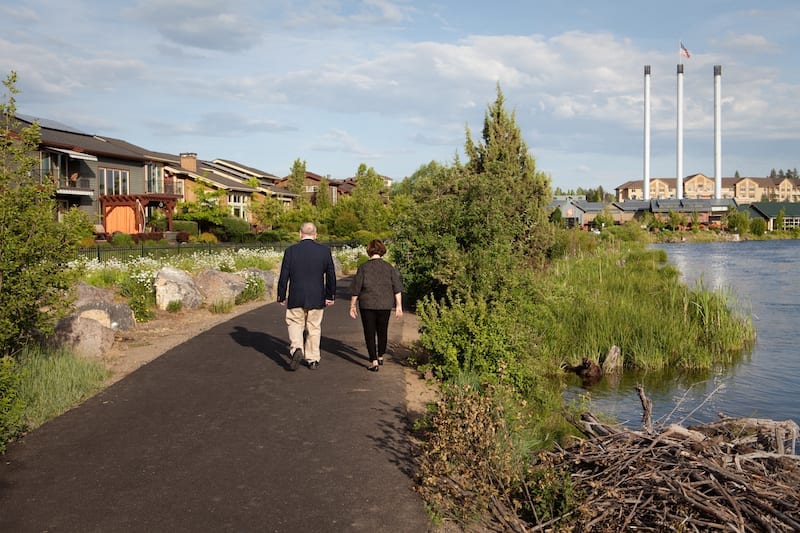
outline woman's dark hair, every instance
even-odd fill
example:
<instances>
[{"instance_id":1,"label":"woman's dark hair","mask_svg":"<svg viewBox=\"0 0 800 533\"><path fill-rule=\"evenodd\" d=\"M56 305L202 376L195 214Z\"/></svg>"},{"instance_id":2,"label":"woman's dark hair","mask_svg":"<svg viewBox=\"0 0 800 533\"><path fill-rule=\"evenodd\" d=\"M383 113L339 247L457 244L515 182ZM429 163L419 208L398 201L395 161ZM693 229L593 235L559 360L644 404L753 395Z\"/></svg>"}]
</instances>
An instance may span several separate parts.
<instances>
[{"instance_id":1,"label":"woman's dark hair","mask_svg":"<svg viewBox=\"0 0 800 533\"><path fill-rule=\"evenodd\" d=\"M387 251L386 247L381 240L375 239L370 241L366 248L367 256L371 257L376 254L382 257Z\"/></svg>"}]
</instances>

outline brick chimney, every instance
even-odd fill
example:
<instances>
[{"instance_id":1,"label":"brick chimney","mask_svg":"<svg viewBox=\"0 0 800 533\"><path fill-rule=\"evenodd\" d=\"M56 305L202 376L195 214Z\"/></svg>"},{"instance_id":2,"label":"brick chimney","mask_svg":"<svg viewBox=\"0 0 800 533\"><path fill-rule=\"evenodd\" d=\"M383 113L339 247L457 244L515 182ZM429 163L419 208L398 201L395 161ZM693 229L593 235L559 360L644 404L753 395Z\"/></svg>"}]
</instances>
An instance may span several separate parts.
<instances>
[{"instance_id":1,"label":"brick chimney","mask_svg":"<svg viewBox=\"0 0 800 533\"><path fill-rule=\"evenodd\" d=\"M197 172L197 153L192 153L186 152L180 154L180 163L181 167L191 172Z\"/></svg>"}]
</instances>

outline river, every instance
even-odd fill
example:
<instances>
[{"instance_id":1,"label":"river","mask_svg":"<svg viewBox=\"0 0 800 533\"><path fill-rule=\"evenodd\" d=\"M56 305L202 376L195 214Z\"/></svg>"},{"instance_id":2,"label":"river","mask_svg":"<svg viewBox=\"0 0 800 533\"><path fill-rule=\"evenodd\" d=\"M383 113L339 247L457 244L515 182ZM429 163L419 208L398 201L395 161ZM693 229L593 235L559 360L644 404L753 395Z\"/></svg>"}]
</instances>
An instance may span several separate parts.
<instances>
[{"instance_id":1,"label":"river","mask_svg":"<svg viewBox=\"0 0 800 533\"><path fill-rule=\"evenodd\" d=\"M652 420L658 423L679 423L685 425L716 420L718 412L733 417L755 417L800 422L800 348L797 344L798 327L800 323L800 240L765 241L660 244L654 246L667 252L669 262L680 270L683 281L693 287L700 280L704 287L729 291L738 310L751 314L757 333L756 345L735 364L700 375L688 375L670 372L646 375L626 373L617 385L606 379L589 390L591 411L609 414L631 427L639 427L643 411L635 387L640 382L653 403ZM573 385L568 392L568 398L579 392L579 388Z\"/></svg>"}]
</instances>

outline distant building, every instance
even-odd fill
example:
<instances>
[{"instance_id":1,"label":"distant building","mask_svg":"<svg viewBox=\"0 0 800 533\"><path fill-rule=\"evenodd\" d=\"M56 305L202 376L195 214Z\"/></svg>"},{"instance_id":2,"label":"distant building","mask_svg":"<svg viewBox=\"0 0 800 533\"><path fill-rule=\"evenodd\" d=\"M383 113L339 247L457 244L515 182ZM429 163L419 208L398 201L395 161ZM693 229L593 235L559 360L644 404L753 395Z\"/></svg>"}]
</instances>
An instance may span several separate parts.
<instances>
[{"instance_id":1,"label":"distant building","mask_svg":"<svg viewBox=\"0 0 800 533\"><path fill-rule=\"evenodd\" d=\"M787 177L734 177L732 178L722 178L721 199L734 199L739 205L762 201L793 202L800 202L800 180ZM683 182L684 198L689 199L714 199L715 189L714 179L699 173L685 177ZM655 177L650 179L650 199L675 199L677 188L677 180L673 178L663 178ZM615 189L617 202L623 202L633 200L644 200L643 190L644 180L633 180L624 183Z\"/></svg>"},{"instance_id":2,"label":"distant building","mask_svg":"<svg viewBox=\"0 0 800 533\"><path fill-rule=\"evenodd\" d=\"M668 199L630 200L622 202L603 203L599 202L587 202L584 196L559 196L554 198L547 207L547 211L550 216L556 209L560 210L562 219L567 227L579 227L583 229L589 229L594 227L594 220L599 214L604 212L611 216L615 224L623 224L630 221L642 219L647 212L663 220L667 220L673 212L683 216L688 220L695 218L699 224L709 224L720 223L730 208L739 207L734 199Z\"/></svg>"}]
</instances>

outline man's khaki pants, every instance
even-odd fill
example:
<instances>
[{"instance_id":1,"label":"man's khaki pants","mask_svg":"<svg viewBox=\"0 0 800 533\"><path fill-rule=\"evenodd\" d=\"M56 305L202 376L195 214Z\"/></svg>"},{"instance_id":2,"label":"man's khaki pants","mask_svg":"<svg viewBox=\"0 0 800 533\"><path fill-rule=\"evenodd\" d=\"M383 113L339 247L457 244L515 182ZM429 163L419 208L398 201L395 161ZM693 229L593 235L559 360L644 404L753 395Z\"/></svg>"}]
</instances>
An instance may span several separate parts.
<instances>
[{"instance_id":1,"label":"man's khaki pants","mask_svg":"<svg viewBox=\"0 0 800 533\"><path fill-rule=\"evenodd\" d=\"M286 320L290 343L290 355L298 348L302 348L306 361L311 362L315 361L320 362L320 351L321 325L324 309L314 309L292 308L286 310ZM305 331L307 331L307 335L303 336Z\"/></svg>"}]
</instances>

